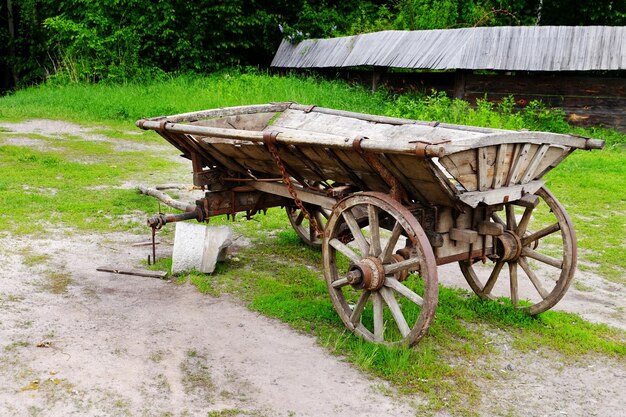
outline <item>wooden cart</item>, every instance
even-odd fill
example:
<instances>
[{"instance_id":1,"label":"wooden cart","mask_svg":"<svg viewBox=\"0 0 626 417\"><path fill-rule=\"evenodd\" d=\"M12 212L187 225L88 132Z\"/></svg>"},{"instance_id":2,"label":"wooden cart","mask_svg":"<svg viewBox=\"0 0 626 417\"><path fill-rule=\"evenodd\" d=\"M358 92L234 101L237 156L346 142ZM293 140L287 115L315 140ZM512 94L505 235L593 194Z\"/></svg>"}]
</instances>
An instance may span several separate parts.
<instances>
[{"instance_id":1,"label":"wooden cart","mask_svg":"<svg viewBox=\"0 0 626 417\"><path fill-rule=\"evenodd\" d=\"M155 130L192 162L194 184L207 190L206 196L180 214L156 216L148 220L153 229L173 221L192 219L205 222L212 216L242 212L249 216L271 207L285 207L291 223L305 243L323 248L324 273L332 303L347 328L367 340L387 344L404 343L413 344L423 337L433 319L438 299L437 266L456 262L473 291L482 298L509 297L513 305L535 315L552 307L562 298L571 283L576 264L576 237L569 214L545 186L542 177L575 149L601 149L605 142L576 136L538 132L499 130L375 116L285 102L217 109L139 120L137 127Z\"/></svg>"}]
</instances>

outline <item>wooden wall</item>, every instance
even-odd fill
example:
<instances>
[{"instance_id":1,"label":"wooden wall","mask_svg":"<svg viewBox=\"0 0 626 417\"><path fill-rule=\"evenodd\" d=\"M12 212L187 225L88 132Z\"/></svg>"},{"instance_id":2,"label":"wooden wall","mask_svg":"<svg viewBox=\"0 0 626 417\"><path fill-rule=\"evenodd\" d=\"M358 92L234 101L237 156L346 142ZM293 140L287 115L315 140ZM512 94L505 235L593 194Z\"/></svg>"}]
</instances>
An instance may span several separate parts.
<instances>
[{"instance_id":1,"label":"wooden wall","mask_svg":"<svg viewBox=\"0 0 626 417\"><path fill-rule=\"evenodd\" d=\"M486 93L489 100L496 102L509 95L513 96L519 108L524 108L531 100L540 100L549 106L562 108L567 114L567 119L572 125L612 127L626 133L626 74L613 72L606 75L575 73L517 73L475 74L471 71L441 72L403 72L387 71L384 67L365 70L332 68L319 71L323 74L333 77L337 76L375 87L382 85L400 93L414 91L428 92L433 89L446 92L451 96L464 99L475 105L476 98L483 98Z\"/></svg>"}]
</instances>

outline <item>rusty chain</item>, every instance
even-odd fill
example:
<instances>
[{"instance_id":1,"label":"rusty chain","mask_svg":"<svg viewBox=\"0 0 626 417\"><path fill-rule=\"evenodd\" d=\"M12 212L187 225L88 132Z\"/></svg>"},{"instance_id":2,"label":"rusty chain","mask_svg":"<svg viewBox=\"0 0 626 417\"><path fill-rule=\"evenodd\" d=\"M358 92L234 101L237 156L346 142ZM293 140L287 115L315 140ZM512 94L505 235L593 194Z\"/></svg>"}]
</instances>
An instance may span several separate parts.
<instances>
[{"instance_id":1,"label":"rusty chain","mask_svg":"<svg viewBox=\"0 0 626 417\"><path fill-rule=\"evenodd\" d=\"M264 137L264 142L267 148L279 169L283 179L287 187L289 193L292 197L296 205L301 211L306 219L309 220L310 225L315 232L317 237L319 238L323 236L324 232L316 220L305 207L303 202L299 197L291 179L279 155L275 140L278 132L265 132Z\"/></svg>"}]
</instances>

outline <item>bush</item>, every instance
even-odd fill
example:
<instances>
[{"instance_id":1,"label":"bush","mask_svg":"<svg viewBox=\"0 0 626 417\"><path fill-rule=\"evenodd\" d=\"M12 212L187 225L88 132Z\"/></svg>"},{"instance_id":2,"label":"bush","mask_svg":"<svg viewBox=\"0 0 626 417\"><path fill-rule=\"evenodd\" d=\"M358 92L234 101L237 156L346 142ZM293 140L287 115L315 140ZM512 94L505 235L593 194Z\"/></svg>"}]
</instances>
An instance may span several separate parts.
<instances>
[{"instance_id":1,"label":"bush","mask_svg":"<svg viewBox=\"0 0 626 417\"><path fill-rule=\"evenodd\" d=\"M540 101L534 100L523 108L517 108L513 97L509 95L496 104L489 101L486 96L482 99L477 99L475 107L471 107L467 101L449 98L444 91L433 91L428 95L404 95L398 96L387 104L385 111L390 116L430 121L516 130L524 128L529 130L548 131L560 133L568 132L573 128L564 120L565 114L561 109L549 109Z\"/></svg>"}]
</instances>

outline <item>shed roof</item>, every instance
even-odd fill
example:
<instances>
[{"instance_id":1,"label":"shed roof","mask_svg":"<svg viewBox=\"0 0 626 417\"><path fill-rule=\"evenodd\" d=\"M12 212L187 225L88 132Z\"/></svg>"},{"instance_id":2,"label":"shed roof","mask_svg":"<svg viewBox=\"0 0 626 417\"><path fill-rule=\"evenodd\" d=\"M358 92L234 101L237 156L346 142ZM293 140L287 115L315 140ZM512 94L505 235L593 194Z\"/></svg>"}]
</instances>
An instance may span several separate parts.
<instances>
[{"instance_id":1,"label":"shed roof","mask_svg":"<svg viewBox=\"0 0 626 417\"><path fill-rule=\"evenodd\" d=\"M297 68L351 67L358 66L374 66L441 70L446 69L465 69L546 71L626 70L626 27L594 26L507 26L411 31L385 31L338 38L305 40L295 45L283 39L272 62L272 67Z\"/></svg>"}]
</instances>

